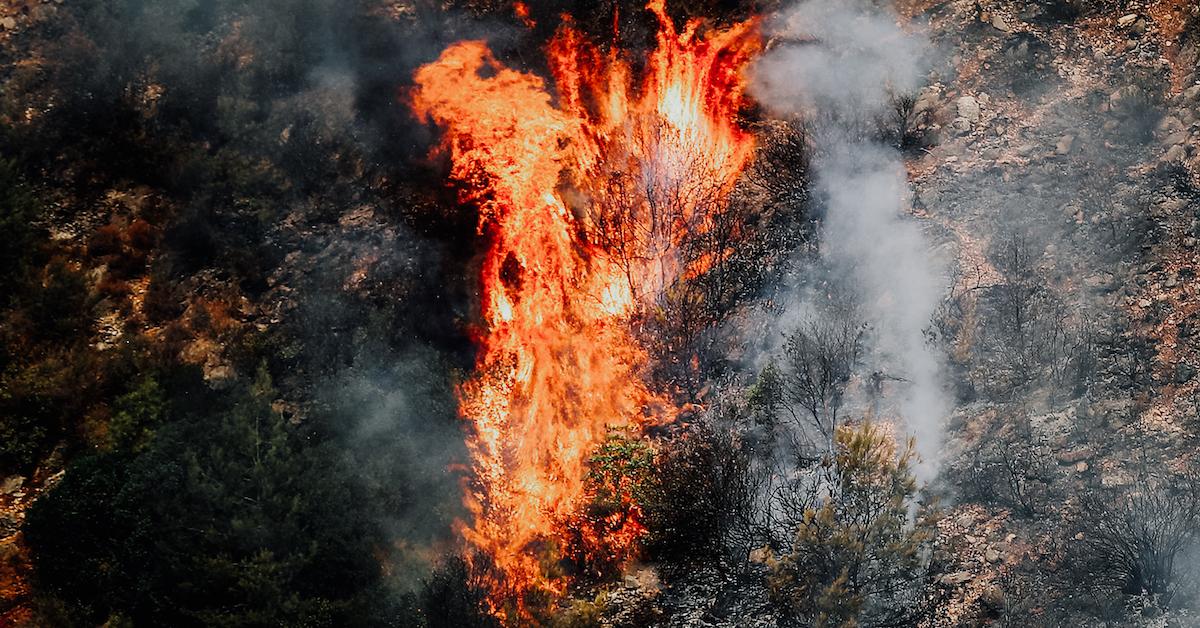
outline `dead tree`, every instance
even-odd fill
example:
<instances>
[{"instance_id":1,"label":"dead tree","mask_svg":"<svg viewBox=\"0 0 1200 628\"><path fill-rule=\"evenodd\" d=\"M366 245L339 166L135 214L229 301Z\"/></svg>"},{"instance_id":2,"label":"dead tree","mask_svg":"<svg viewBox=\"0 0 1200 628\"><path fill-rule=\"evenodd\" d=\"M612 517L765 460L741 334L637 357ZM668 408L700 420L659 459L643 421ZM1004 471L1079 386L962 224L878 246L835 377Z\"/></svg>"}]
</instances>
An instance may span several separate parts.
<instances>
[{"instance_id":1,"label":"dead tree","mask_svg":"<svg viewBox=\"0 0 1200 628\"><path fill-rule=\"evenodd\" d=\"M787 337L780 373L781 409L797 427L811 426L821 436L827 448L832 446L838 424L845 391L861 354L866 328L855 315L814 317Z\"/></svg>"}]
</instances>

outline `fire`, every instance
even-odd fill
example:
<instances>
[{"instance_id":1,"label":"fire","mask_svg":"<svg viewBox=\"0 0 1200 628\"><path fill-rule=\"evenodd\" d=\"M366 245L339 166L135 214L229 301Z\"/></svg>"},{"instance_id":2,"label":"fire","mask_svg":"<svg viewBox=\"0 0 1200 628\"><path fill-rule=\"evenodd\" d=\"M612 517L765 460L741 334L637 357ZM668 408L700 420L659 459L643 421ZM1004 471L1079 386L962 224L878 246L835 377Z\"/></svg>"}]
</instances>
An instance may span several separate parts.
<instances>
[{"instance_id":1,"label":"fire","mask_svg":"<svg viewBox=\"0 0 1200 628\"><path fill-rule=\"evenodd\" d=\"M631 330L630 320L663 289L703 271L725 251L693 252L711 230L709 211L728 196L753 150L753 138L735 123L745 93L742 72L760 45L753 20L702 36L698 20L678 31L659 0L647 5L659 21L657 44L638 80L627 58L618 51L605 53L589 42L567 19L547 48L556 99L540 76L505 67L482 41L458 42L416 72L410 106L420 118L438 124L463 201L479 207L478 230L487 246L480 273L483 328L476 374L459 388L460 413L472 426L469 443L474 480L464 498L474 518L460 527L464 538L491 561L497 573L488 582L497 600L535 590L562 592L568 581L544 557L567 553L566 523L585 501L589 458L611 429L672 420L671 400L649 388L643 377L649 358ZM607 538L583 540L607 553L629 556L642 532L635 504L629 515L601 522Z\"/></svg>"}]
</instances>

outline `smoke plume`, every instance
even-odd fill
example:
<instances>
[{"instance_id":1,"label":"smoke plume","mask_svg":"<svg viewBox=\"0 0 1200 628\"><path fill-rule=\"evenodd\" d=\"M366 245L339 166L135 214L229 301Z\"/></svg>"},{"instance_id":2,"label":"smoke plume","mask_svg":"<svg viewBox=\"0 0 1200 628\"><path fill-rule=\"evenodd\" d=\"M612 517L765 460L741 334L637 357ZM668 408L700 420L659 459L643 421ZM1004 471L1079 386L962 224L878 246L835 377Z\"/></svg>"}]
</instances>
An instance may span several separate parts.
<instances>
[{"instance_id":1,"label":"smoke plume","mask_svg":"<svg viewBox=\"0 0 1200 628\"><path fill-rule=\"evenodd\" d=\"M926 331L943 294L946 282L921 227L905 215L911 195L899 152L877 139L878 121L890 114L894 95L915 92L925 74L928 45L921 37L901 31L893 16L865 1L837 2L814 0L793 7L770 27L768 50L756 67L752 92L761 103L780 115L801 117L814 142L813 168L815 197L822 216L821 259L861 304L861 314L871 328L869 369L901 384L892 402L916 437L918 450L924 460L923 476L932 472L941 440L939 425L950 409L937 350L928 342ZM790 304L789 310L816 311L803 302Z\"/></svg>"}]
</instances>

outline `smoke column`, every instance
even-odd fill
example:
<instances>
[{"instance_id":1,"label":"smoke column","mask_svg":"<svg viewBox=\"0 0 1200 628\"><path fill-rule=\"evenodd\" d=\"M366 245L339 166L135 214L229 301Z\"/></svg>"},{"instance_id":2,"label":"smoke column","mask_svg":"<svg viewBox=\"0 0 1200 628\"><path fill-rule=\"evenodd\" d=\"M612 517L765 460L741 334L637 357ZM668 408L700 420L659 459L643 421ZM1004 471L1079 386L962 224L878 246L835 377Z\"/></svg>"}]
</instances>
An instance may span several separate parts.
<instances>
[{"instance_id":1,"label":"smoke column","mask_svg":"<svg viewBox=\"0 0 1200 628\"><path fill-rule=\"evenodd\" d=\"M925 332L942 297L946 282L918 225L903 215L911 196L899 151L874 139L875 121L890 113L892 94L910 93L920 86L926 68L927 44L922 38L901 31L894 17L864 0L847 1L811 0L787 10L771 28L768 49L755 68L752 93L763 104L780 115L802 116L816 146L813 164L816 196L825 213L821 256L852 287L865 308L862 314L874 329L873 360L888 374L908 380L896 405L914 435L923 461L920 475L926 479L933 473L941 440L941 422L952 407L943 385L941 356L927 340Z\"/></svg>"}]
</instances>

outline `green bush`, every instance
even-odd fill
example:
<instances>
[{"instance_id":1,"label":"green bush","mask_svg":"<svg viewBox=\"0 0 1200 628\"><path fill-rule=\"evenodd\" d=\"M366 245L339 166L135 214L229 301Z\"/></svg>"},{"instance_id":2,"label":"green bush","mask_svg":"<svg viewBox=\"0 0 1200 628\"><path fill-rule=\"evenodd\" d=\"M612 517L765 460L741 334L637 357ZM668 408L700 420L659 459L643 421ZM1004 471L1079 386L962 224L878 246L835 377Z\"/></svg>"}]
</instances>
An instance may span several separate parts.
<instances>
[{"instance_id":1,"label":"green bush","mask_svg":"<svg viewBox=\"0 0 1200 628\"><path fill-rule=\"evenodd\" d=\"M27 281L30 263L38 237L37 220L40 214L40 207L26 185L21 180L15 162L0 159L0 238L5 244L0 250L0 299L11 300L15 290L22 282ZM7 305L4 301L0 301L0 306Z\"/></svg>"},{"instance_id":2,"label":"green bush","mask_svg":"<svg viewBox=\"0 0 1200 628\"><path fill-rule=\"evenodd\" d=\"M164 390L154 377L147 376L141 379L136 388L115 400L114 411L109 423L109 438L113 448L140 451L146 447L155 430L165 419L167 404Z\"/></svg>"},{"instance_id":3,"label":"green bush","mask_svg":"<svg viewBox=\"0 0 1200 628\"><path fill-rule=\"evenodd\" d=\"M911 442L899 452L890 437L868 423L858 427L842 426L836 434L834 454L826 458L817 469L803 501L808 504L796 525L792 544L770 562L769 591L773 600L789 614L816 626L880 626L915 625L922 608L926 548L935 534L934 519L929 512L919 512L914 523L910 523L910 513L915 507L916 482L911 470L914 455Z\"/></svg>"},{"instance_id":4,"label":"green bush","mask_svg":"<svg viewBox=\"0 0 1200 628\"><path fill-rule=\"evenodd\" d=\"M163 427L141 453L115 453L81 460L72 465L61 483L34 503L25 526L39 590L55 598L73 623L94 625L115 617L126 617L136 625L206 626L337 625L404 625L403 619L389 614L404 611L380 602L382 578L375 552L385 541L345 459L319 444L309 444L269 407L272 394L268 380L262 377L254 388L214 415L184 419ZM144 382L117 403L138 438L144 423L162 411L156 385Z\"/></svg>"}]
</instances>

